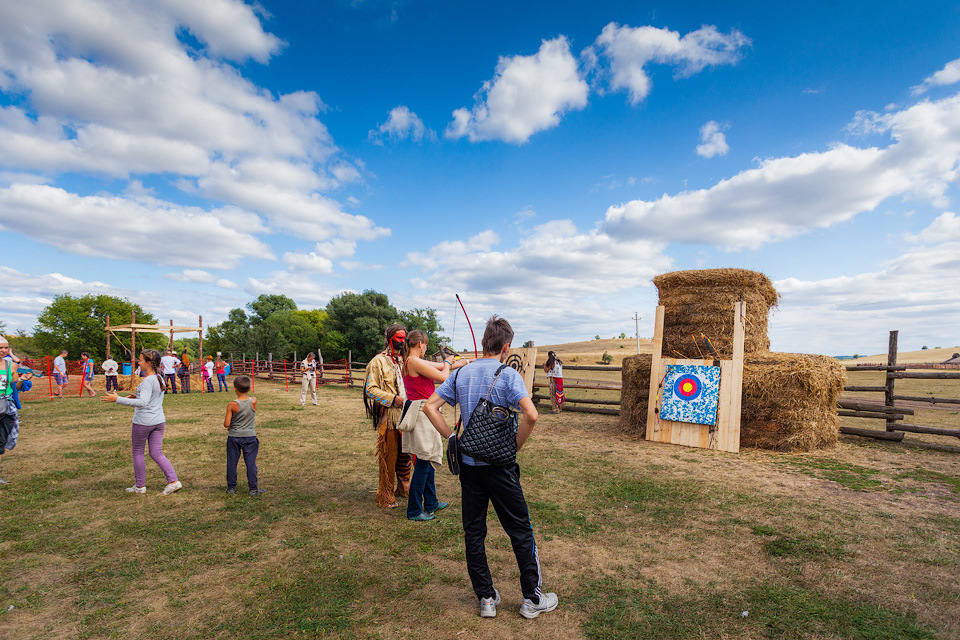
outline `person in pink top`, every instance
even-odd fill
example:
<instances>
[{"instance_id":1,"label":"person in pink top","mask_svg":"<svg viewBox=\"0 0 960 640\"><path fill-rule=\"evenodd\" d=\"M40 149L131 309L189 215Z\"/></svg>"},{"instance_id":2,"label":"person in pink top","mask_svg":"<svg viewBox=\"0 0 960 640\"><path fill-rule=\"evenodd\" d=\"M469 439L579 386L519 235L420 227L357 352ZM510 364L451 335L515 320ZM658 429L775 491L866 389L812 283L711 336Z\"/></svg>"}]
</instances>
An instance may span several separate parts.
<instances>
[{"instance_id":1,"label":"person in pink top","mask_svg":"<svg viewBox=\"0 0 960 640\"><path fill-rule=\"evenodd\" d=\"M414 330L408 333L404 349L403 379L407 400L426 400L435 392L435 383L445 381L449 376L451 371L468 363L464 358L453 363L447 358L441 363L424 360L428 345L428 337L423 331ZM434 519L434 513L448 506L448 502L439 502L436 494L434 469L430 462L417 458L410 484L407 511L407 519L421 521Z\"/></svg>"}]
</instances>

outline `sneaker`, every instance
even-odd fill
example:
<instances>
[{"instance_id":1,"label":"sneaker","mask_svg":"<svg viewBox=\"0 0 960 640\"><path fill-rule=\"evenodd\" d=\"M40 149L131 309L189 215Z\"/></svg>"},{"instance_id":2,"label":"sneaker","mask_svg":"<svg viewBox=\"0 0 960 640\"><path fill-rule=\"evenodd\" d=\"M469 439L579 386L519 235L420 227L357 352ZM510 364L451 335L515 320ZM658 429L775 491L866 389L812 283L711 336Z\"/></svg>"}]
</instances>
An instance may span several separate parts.
<instances>
[{"instance_id":1,"label":"sneaker","mask_svg":"<svg viewBox=\"0 0 960 640\"><path fill-rule=\"evenodd\" d=\"M436 506L434 510L428 512L428 513L433 514L444 509L449 506L449 502L439 502L437 506Z\"/></svg>"},{"instance_id":2,"label":"sneaker","mask_svg":"<svg viewBox=\"0 0 960 640\"><path fill-rule=\"evenodd\" d=\"M10 483L2 478L0 478L0 485L5 485Z\"/></svg>"},{"instance_id":3,"label":"sneaker","mask_svg":"<svg viewBox=\"0 0 960 640\"><path fill-rule=\"evenodd\" d=\"M143 487L132 486L125 489L126 492L140 494L145 494L147 491L145 486Z\"/></svg>"},{"instance_id":4,"label":"sneaker","mask_svg":"<svg viewBox=\"0 0 960 640\"><path fill-rule=\"evenodd\" d=\"M180 481L176 481L168 484L165 488L162 493L164 495L170 495L182 489L182 485Z\"/></svg>"},{"instance_id":5,"label":"sneaker","mask_svg":"<svg viewBox=\"0 0 960 640\"><path fill-rule=\"evenodd\" d=\"M498 591L495 588L495 596L491 598L480 598L480 617L489 618L494 618L497 614L496 607L501 603L501 597Z\"/></svg>"},{"instance_id":6,"label":"sneaker","mask_svg":"<svg viewBox=\"0 0 960 640\"><path fill-rule=\"evenodd\" d=\"M436 516L431 513L422 512L416 516L408 517L409 520L414 521L427 521L435 519Z\"/></svg>"},{"instance_id":7,"label":"sneaker","mask_svg":"<svg viewBox=\"0 0 960 640\"><path fill-rule=\"evenodd\" d=\"M234 487L228 487L227 490L227 494L231 495L235 495L237 493L237 489Z\"/></svg>"},{"instance_id":8,"label":"sneaker","mask_svg":"<svg viewBox=\"0 0 960 640\"><path fill-rule=\"evenodd\" d=\"M531 619L535 618L542 613L552 611L558 606L558 596L553 592L545 593L541 595L539 604L534 604L532 600L524 598L520 609L520 613L524 618Z\"/></svg>"},{"instance_id":9,"label":"sneaker","mask_svg":"<svg viewBox=\"0 0 960 640\"><path fill-rule=\"evenodd\" d=\"M249 489L249 495L252 496L258 496L263 494L267 491L266 490L262 488L257 488L253 489Z\"/></svg>"}]
</instances>

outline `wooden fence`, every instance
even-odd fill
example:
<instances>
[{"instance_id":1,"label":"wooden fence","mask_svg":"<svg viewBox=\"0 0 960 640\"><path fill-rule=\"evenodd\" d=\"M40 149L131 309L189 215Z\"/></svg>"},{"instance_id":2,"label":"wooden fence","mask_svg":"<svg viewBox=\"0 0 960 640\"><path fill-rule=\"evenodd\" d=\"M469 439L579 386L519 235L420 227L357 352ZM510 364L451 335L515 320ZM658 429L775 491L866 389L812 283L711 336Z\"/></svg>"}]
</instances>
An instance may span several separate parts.
<instances>
[{"instance_id":1,"label":"wooden fence","mask_svg":"<svg viewBox=\"0 0 960 640\"><path fill-rule=\"evenodd\" d=\"M896 405L897 401L906 401L936 404L951 404L960 405L960 399L897 395L895 385L898 379L960 379L960 372L942 371L908 371L916 366L898 365L897 359L898 331L890 331L887 365L876 365L846 366L847 371L885 371L885 384L874 386L849 385L844 387L844 391L875 393L884 393L883 403L870 403L857 400L841 399L839 415L860 418L885 420L886 426L884 431L851 427L840 427L841 433L901 442L905 432L946 436L960 438L960 429L953 429L903 423L906 416L916 414L913 409ZM924 363L923 368L931 368L928 363Z\"/></svg>"}]
</instances>

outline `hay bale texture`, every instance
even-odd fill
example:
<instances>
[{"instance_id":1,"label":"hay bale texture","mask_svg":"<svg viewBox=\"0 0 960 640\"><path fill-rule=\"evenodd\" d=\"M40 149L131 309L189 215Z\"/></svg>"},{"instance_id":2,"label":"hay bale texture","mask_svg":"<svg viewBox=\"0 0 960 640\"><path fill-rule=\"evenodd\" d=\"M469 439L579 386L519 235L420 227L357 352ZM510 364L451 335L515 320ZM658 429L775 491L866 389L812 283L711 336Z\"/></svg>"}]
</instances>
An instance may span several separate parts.
<instances>
[{"instance_id":1,"label":"hay bale texture","mask_svg":"<svg viewBox=\"0 0 960 640\"><path fill-rule=\"evenodd\" d=\"M649 393L649 384L652 365L652 354L640 354L624 358L622 365L622 384L619 420L619 427L623 432L645 438Z\"/></svg>"},{"instance_id":2,"label":"hay bale texture","mask_svg":"<svg viewBox=\"0 0 960 640\"><path fill-rule=\"evenodd\" d=\"M809 451L833 446L837 443L839 426L837 403L846 380L845 368L836 359L821 355L782 353L765 353L745 357L741 422L741 445L783 451Z\"/></svg>"},{"instance_id":3,"label":"hay bale texture","mask_svg":"<svg viewBox=\"0 0 960 640\"><path fill-rule=\"evenodd\" d=\"M708 336L720 356L728 360L732 355L734 306L742 296L746 304L744 354L769 352L769 340L767 333L769 310L778 304L779 295L766 275L750 270L727 268L719 269L676 271L652 278L659 291L659 304L664 306L663 357L678 357L678 352L688 358L702 357L690 334L697 336L704 357L710 357L707 347L699 337L700 331Z\"/></svg>"}]
</instances>

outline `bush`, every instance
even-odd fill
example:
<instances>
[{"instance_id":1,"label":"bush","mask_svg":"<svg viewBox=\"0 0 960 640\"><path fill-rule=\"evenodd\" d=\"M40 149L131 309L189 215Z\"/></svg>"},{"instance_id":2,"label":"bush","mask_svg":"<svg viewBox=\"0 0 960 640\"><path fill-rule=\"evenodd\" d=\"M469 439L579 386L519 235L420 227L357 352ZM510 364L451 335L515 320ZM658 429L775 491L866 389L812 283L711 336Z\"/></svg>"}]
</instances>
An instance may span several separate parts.
<instances>
[{"instance_id":1,"label":"bush","mask_svg":"<svg viewBox=\"0 0 960 640\"><path fill-rule=\"evenodd\" d=\"M608 353L604 352L601 357L603 364L610 364L613 360L612 356Z\"/></svg>"}]
</instances>

